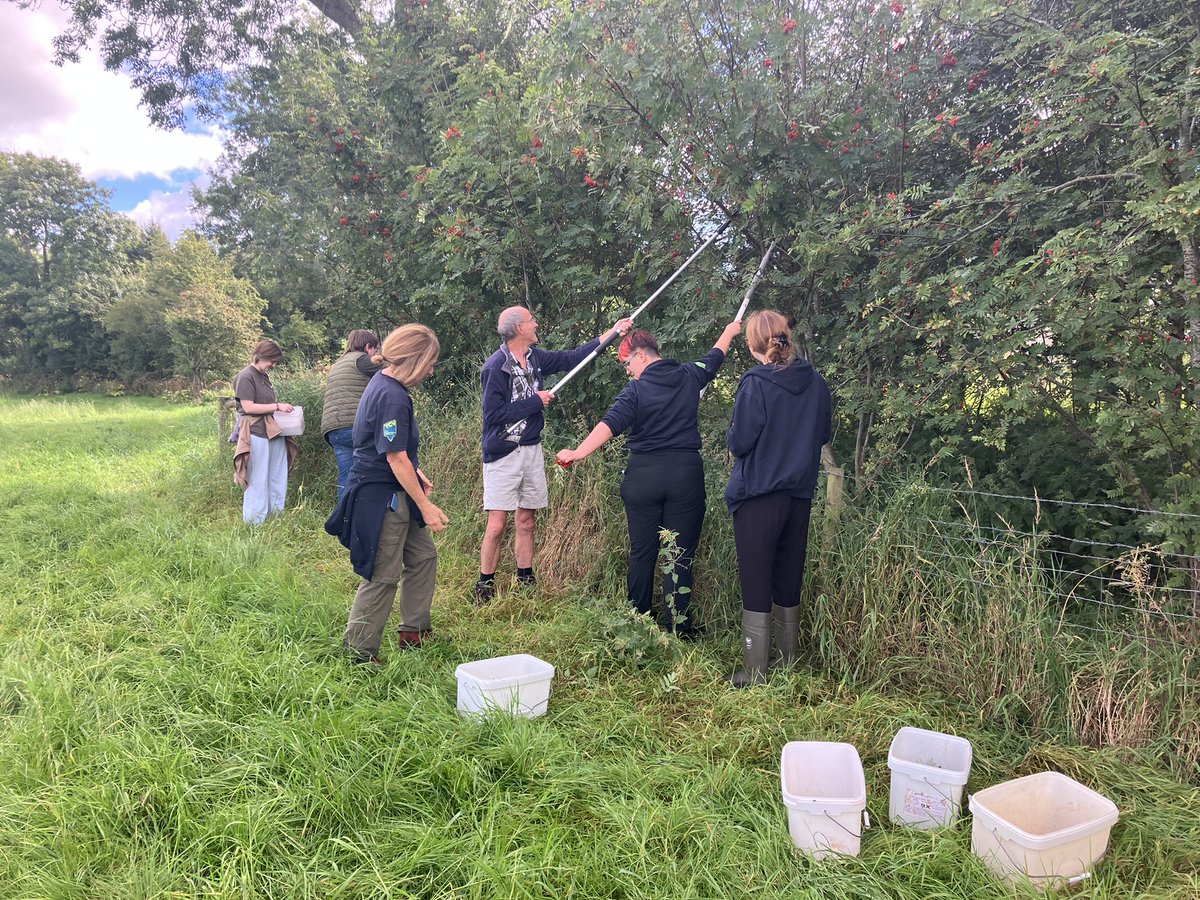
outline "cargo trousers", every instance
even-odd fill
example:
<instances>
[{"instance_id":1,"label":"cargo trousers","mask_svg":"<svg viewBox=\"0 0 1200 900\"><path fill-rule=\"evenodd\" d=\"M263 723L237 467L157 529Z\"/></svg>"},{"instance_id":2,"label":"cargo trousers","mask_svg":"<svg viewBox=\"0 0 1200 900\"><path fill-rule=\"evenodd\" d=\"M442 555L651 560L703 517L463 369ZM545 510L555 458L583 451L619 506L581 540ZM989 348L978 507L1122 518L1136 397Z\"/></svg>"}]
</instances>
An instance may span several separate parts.
<instances>
[{"instance_id":1,"label":"cargo trousers","mask_svg":"<svg viewBox=\"0 0 1200 900\"><path fill-rule=\"evenodd\" d=\"M344 636L344 644L352 653L371 657L378 653L398 588L401 596L401 631L425 632L431 629L431 608L436 582L437 550L428 530L412 521L408 504L401 499L398 511L386 510L371 579L362 582L355 595Z\"/></svg>"}]
</instances>

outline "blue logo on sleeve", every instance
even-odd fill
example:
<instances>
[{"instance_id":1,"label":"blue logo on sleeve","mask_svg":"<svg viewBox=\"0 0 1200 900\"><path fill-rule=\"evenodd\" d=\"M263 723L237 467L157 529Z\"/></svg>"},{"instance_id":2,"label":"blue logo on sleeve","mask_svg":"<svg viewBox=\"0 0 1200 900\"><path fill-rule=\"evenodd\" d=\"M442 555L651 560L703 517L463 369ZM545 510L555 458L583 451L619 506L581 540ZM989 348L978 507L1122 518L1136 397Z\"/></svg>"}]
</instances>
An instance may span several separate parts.
<instances>
[{"instance_id":1,"label":"blue logo on sleeve","mask_svg":"<svg viewBox=\"0 0 1200 900\"><path fill-rule=\"evenodd\" d=\"M393 419L383 424L383 434L388 441L394 441L397 435L397 421Z\"/></svg>"}]
</instances>

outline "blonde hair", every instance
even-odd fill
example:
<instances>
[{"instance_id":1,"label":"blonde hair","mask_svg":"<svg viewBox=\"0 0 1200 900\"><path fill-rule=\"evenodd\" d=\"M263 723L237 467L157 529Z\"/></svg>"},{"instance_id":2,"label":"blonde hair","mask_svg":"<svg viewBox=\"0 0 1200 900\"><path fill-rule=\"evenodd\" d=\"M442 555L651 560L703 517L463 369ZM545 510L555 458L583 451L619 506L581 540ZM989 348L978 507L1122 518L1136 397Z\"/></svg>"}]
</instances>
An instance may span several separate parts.
<instances>
[{"instance_id":1,"label":"blonde hair","mask_svg":"<svg viewBox=\"0 0 1200 900\"><path fill-rule=\"evenodd\" d=\"M383 363L394 368L394 377L407 387L415 386L428 375L430 367L436 362L440 353L440 344L434 332L425 325L415 323L398 327L387 336L372 359L376 363Z\"/></svg>"},{"instance_id":2,"label":"blonde hair","mask_svg":"<svg viewBox=\"0 0 1200 900\"><path fill-rule=\"evenodd\" d=\"M748 346L752 352L764 356L769 364L783 366L789 364L796 351L790 337L790 330L786 318L778 312L770 310L760 310L752 314L747 321L746 330Z\"/></svg>"}]
</instances>

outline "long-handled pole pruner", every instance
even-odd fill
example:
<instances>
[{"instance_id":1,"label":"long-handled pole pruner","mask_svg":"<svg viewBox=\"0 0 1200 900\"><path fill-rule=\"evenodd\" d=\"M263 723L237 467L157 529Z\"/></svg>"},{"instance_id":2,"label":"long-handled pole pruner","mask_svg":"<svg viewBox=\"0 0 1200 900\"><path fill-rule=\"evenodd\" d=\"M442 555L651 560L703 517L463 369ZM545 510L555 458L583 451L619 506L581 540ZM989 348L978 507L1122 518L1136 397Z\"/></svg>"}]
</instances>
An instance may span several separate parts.
<instances>
[{"instance_id":1,"label":"long-handled pole pruner","mask_svg":"<svg viewBox=\"0 0 1200 900\"><path fill-rule=\"evenodd\" d=\"M741 304L735 317L735 321L742 319L756 289L764 274L769 261L774 251L777 242L773 241L766 250L755 273L752 277ZM702 398L707 389L707 385L699 391Z\"/></svg>"},{"instance_id":2,"label":"long-handled pole pruner","mask_svg":"<svg viewBox=\"0 0 1200 900\"><path fill-rule=\"evenodd\" d=\"M627 317L634 321L669 285L725 231L732 222L731 217L699 247L687 259L652 295ZM556 394L562 388L577 374L621 336L614 332L551 388L551 392Z\"/></svg>"},{"instance_id":3,"label":"long-handled pole pruner","mask_svg":"<svg viewBox=\"0 0 1200 900\"><path fill-rule=\"evenodd\" d=\"M769 246L764 254L758 267L748 287L743 300L738 310L735 320L741 320L757 287L763 276L769 261L775 249L777 242L773 241Z\"/></svg>"}]
</instances>

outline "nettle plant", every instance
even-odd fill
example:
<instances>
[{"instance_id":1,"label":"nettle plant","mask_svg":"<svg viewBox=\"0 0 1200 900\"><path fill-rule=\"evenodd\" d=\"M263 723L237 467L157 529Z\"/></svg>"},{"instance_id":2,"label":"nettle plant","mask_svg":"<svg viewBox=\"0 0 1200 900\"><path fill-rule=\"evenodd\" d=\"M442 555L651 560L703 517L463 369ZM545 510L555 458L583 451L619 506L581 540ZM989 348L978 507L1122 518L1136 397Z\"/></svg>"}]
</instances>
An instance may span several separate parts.
<instances>
[{"instance_id":1,"label":"nettle plant","mask_svg":"<svg viewBox=\"0 0 1200 900\"><path fill-rule=\"evenodd\" d=\"M659 532L659 549L657 561L659 571L664 577L664 583L669 579L670 587L664 595L665 612L669 615L672 626L677 627L685 623L686 617L679 612L679 605L686 600L691 591L691 587L680 584L678 566L684 550L678 544L678 532L663 527Z\"/></svg>"}]
</instances>

